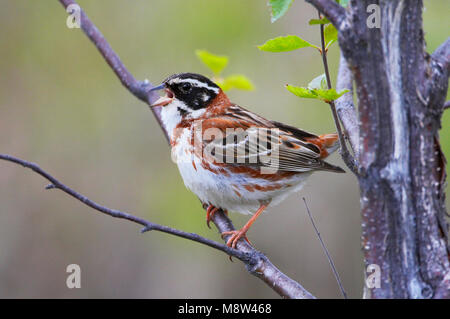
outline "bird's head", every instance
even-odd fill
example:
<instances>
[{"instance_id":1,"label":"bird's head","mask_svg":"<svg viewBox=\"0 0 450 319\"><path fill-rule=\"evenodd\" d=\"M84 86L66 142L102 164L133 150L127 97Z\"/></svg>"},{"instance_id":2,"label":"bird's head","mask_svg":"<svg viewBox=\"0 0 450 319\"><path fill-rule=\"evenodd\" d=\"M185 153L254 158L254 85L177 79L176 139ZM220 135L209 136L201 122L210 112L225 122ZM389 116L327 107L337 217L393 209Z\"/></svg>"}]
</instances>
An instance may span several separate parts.
<instances>
[{"instance_id":1,"label":"bird's head","mask_svg":"<svg viewBox=\"0 0 450 319\"><path fill-rule=\"evenodd\" d=\"M206 109L210 106L212 101L221 93L220 87L206 77L198 74L190 73L180 73L169 77L159 86L152 88L151 91L160 90L165 90L166 95L161 97L151 105L152 107L159 106L163 107L162 112L165 113L170 112L174 116L178 116L181 118L191 118L195 119L205 112Z\"/></svg>"}]
</instances>

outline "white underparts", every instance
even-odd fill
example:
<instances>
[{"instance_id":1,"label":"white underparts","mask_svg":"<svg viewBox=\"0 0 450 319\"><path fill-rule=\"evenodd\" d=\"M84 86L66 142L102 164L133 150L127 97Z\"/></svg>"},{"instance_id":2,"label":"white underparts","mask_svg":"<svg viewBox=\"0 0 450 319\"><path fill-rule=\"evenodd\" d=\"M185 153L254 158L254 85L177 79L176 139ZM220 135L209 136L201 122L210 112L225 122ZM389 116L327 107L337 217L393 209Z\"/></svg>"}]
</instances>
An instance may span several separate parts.
<instances>
[{"instance_id":1,"label":"white underparts","mask_svg":"<svg viewBox=\"0 0 450 319\"><path fill-rule=\"evenodd\" d=\"M175 144L172 149L172 158L178 166L180 173L187 188L193 192L202 202L231 211L247 214L253 214L260 206L262 202L270 202L269 206L275 206L291 194L300 190L311 173L311 172L300 173L284 178L277 182L271 181L263 178L253 177L245 173L238 173L232 172L222 166L220 167L210 162L205 167L202 158L194 155L192 151L193 147L191 144L191 128L183 128L179 135ZM256 187L260 189L268 189L264 191L257 190ZM279 188L272 187L278 185L282 186ZM227 172L219 171L225 169Z\"/></svg>"}]
</instances>

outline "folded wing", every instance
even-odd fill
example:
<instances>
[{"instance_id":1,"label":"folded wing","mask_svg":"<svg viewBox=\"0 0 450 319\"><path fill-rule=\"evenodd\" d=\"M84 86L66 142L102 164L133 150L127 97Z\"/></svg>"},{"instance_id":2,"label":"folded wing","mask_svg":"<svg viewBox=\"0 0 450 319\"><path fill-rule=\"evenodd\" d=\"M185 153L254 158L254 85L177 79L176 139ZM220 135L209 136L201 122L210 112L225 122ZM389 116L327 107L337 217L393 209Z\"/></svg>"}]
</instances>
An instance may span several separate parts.
<instances>
[{"instance_id":1,"label":"folded wing","mask_svg":"<svg viewBox=\"0 0 450 319\"><path fill-rule=\"evenodd\" d=\"M297 172L305 172L317 170L323 170L337 172L345 172L340 168L330 164L321 159L327 151L322 148L321 137L282 123L269 121L238 106L231 106L227 113L203 121L203 129L214 128L218 134L204 134L203 142L204 154L212 156L217 163L226 163L236 165L244 165L269 168L274 171Z\"/></svg>"}]
</instances>

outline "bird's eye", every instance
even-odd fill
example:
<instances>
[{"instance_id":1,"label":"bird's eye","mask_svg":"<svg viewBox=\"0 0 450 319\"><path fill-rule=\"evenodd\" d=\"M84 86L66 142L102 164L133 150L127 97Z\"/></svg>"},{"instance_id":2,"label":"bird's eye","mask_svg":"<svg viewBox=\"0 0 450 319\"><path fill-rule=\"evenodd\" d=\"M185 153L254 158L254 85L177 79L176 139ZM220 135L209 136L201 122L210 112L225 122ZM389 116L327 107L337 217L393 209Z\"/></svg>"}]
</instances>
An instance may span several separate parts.
<instances>
[{"instance_id":1,"label":"bird's eye","mask_svg":"<svg viewBox=\"0 0 450 319\"><path fill-rule=\"evenodd\" d=\"M190 92L192 89L192 85L189 83L182 83L180 86L180 88L181 92L185 94L190 93Z\"/></svg>"}]
</instances>

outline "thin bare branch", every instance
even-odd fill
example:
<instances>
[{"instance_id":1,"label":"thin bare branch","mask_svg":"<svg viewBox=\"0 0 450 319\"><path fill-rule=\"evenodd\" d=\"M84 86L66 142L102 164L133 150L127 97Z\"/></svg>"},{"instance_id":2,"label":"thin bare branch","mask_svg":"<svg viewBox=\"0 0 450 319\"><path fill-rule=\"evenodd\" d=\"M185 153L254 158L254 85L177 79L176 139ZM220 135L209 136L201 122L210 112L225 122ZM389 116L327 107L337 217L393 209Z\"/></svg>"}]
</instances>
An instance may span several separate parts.
<instances>
[{"instance_id":1,"label":"thin bare branch","mask_svg":"<svg viewBox=\"0 0 450 319\"><path fill-rule=\"evenodd\" d=\"M334 263L325 244L317 227L316 226L313 218L308 205L307 204L305 197L301 198L303 199L309 218L316 233L322 247L325 253L332 270L344 299L347 299L347 295L342 284L341 280Z\"/></svg>"},{"instance_id":2,"label":"thin bare branch","mask_svg":"<svg viewBox=\"0 0 450 319\"><path fill-rule=\"evenodd\" d=\"M442 65L443 69L448 71L446 72L450 72L450 36L446 41L439 46L432 54L432 58Z\"/></svg>"},{"instance_id":3,"label":"thin bare branch","mask_svg":"<svg viewBox=\"0 0 450 319\"><path fill-rule=\"evenodd\" d=\"M447 100L444 104L444 110L446 110L450 108L450 99L448 102Z\"/></svg>"},{"instance_id":4,"label":"thin bare branch","mask_svg":"<svg viewBox=\"0 0 450 319\"><path fill-rule=\"evenodd\" d=\"M99 204L93 201L62 183L35 163L30 162L5 154L0 154L0 159L3 160L15 163L32 170L46 179L51 183L45 187L48 189L58 189L62 191L85 204L93 209L115 218L125 219L143 226L142 232L150 231L153 230L167 233L201 243L224 252L241 260L249 262L250 260L247 254L214 241L200 236L199 235L182 231L165 226L153 223L128 213L106 207Z\"/></svg>"},{"instance_id":5,"label":"thin bare branch","mask_svg":"<svg viewBox=\"0 0 450 319\"><path fill-rule=\"evenodd\" d=\"M330 101L329 103L339 138L340 146L340 150L341 156L344 162L351 171L356 175L358 174L357 170L357 166L354 159L352 155L348 150L342 130L339 118L334 101ZM332 89L332 85L328 65L326 48L324 34L324 25L320 24L321 50L321 54L323 62L328 89ZM319 19L322 17L319 11Z\"/></svg>"}]
</instances>

